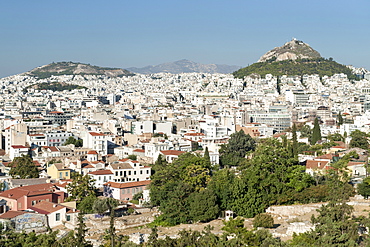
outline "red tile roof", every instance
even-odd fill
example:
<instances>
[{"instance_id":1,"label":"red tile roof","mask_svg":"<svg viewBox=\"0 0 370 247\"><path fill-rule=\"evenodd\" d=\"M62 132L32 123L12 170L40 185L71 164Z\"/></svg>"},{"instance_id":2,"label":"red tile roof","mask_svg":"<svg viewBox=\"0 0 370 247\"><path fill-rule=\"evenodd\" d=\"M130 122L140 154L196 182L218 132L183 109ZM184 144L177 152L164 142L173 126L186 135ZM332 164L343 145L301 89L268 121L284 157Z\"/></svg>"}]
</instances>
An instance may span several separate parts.
<instances>
[{"instance_id":1,"label":"red tile roof","mask_svg":"<svg viewBox=\"0 0 370 247\"><path fill-rule=\"evenodd\" d=\"M48 194L54 192L54 185L49 183L44 183L46 184L39 184L26 186L14 188L0 193L0 197L3 197L11 199L16 199L20 198L24 196L29 196L41 194Z\"/></svg>"},{"instance_id":2,"label":"red tile roof","mask_svg":"<svg viewBox=\"0 0 370 247\"><path fill-rule=\"evenodd\" d=\"M146 151L142 149L136 149L132 151L135 152L140 152L144 153Z\"/></svg>"},{"instance_id":3,"label":"red tile roof","mask_svg":"<svg viewBox=\"0 0 370 247\"><path fill-rule=\"evenodd\" d=\"M4 213L5 214L0 215L0 219L11 219L17 216L27 213L26 211L8 211Z\"/></svg>"},{"instance_id":4,"label":"red tile roof","mask_svg":"<svg viewBox=\"0 0 370 247\"><path fill-rule=\"evenodd\" d=\"M12 148L15 149L28 148L28 147L21 145L11 145Z\"/></svg>"},{"instance_id":5,"label":"red tile roof","mask_svg":"<svg viewBox=\"0 0 370 247\"><path fill-rule=\"evenodd\" d=\"M159 152L163 153L162 154L167 156L168 155L173 155L177 156L182 154L186 152L182 151L174 150L163 150Z\"/></svg>"},{"instance_id":6,"label":"red tile roof","mask_svg":"<svg viewBox=\"0 0 370 247\"><path fill-rule=\"evenodd\" d=\"M108 182L103 185L105 186L109 186L115 188L120 188L120 189L124 188L128 188L142 186L149 185L151 181L152 180L143 180L145 181L128 182L124 183L112 182Z\"/></svg>"},{"instance_id":7,"label":"red tile roof","mask_svg":"<svg viewBox=\"0 0 370 247\"><path fill-rule=\"evenodd\" d=\"M317 159L326 159L331 160L332 159L334 155L332 154L326 154L322 155L314 158Z\"/></svg>"},{"instance_id":8,"label":"red tile roof","mask_svg":"<svg viewBox=\"0 0 370 247\"><path fill-rule=\"evenodd\" d=\"M87 152L87 154L91 154L96 155L98 154L95 150L91 150Z\"/></svg>"},{"instance_id":9,"label":"red tile roof","mask_svg":"<svg viewBox=\"0 0 370 247\"><path fill-rule=\"evenodd\" d=\"M94 132L90 132L88 133L92 136L105 136L105 134L101 133Z\"/></svg>"},{"instance_id":10,"label":"red tile roof","mask_svg":"<svg viewBox=\"0 0 370 247\"><path fill-rule=\"evenodd\" d=\"M324 167L330 162L328 161L321 161L311 160L307 160L306 163L306 169L324 169Z\"/></svg>"},{"instance_id":11,"label":"red tile roof","mask_svg":"<svg viewBox=\"0 0 370 247\"><path fill-rule=\"evenodd\" d=\"M88 174L95 175L108 175L113 174L112 171L108 170L99 170L97 171L93 171L88 173Z\"/></svg>"},{"instance_id":12,"label":"red tile roof","mask_svg":"<svg viewBox=\"0 0 370 247\"><path fill-rule=\"evenodd\" d=\"M45 201L41 201L35 205L28 208L42 214L49 214L56 211L60 210L67 207L54 203Z\"/></svg>"},{"instance_id":13,"label":"red tile roof","mask_svg":"<svg viewBox=\"0 0 370 247\"><path fill-rule=\"evenodd\" d=\"M203 133L187 133L183 135L187 136L205 136L205 134Z\"/></svg>"},{"instance_id":14,"label":"red tile roof","mask_svg":"<svg viewBox=\"0 0 370 247\"><path fill-rule=\"evenodd\" d=\"M357 162L351 161L349 162L348 162L347 166L364 165L366 164L363 162Z\"/></svg>"}]
</instances>

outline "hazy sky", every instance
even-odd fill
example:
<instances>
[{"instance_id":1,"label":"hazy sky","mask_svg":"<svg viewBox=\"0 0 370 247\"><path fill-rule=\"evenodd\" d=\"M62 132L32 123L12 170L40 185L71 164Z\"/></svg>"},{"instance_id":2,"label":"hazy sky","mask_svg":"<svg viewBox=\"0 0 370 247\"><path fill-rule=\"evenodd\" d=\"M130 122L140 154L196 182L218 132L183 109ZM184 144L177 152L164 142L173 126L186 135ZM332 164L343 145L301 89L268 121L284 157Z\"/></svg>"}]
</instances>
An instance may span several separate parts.
<instances>
[{"instance_id":1,"label":"hazy sky","mask_svg":"<svg viewBox=\"0 0 370 247\"><path fill-rule=\"evenodd\" d=\"M275 47L280 46L294 37L307 43L325 57L332 57L338 62L370 69L370 0L293 0L156 0L88 0L2 0L0 4L0 77L11 75L27 71L38 66L60 61L73 61L108 67L140 67L185 59L201 63L213 63L246 66L257 61L261 55Z\"/></svg>"}]
</instances>

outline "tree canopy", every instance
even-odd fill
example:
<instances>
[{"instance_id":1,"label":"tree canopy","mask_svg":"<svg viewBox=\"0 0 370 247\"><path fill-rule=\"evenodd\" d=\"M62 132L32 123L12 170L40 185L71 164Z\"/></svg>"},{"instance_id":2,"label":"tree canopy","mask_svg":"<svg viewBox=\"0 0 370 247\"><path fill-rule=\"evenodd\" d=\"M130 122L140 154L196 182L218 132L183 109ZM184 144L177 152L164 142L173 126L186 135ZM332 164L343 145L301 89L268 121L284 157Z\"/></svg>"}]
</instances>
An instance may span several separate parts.
<instances>
[{"instance_id":1,"label":"tree canopy","mask_svg":"<svg viewBox=\"0 0 370 247\"><path fill-rule=\"evenodd\" d=\"M255 150L256 142L249 134L247 134L242 130L239 131L234 133L230 135L230 138L227 144L222 145L221 149L219 150L220 156L220 162L222 166L226 166L229 167L234 166L238 166L240 163L245 157L247 153L247 152Z\"/></svg>"},{"instance_id":2,"label":"tree canopy","mask_svg":"<svg viewBox=\"0 0 370 247\"><path fill-rule=\"evenodd\" d=\"M22 179L31 178L38 178L39 176L39 171L37 167L33 162L32 158L31 157L27 155L23 155L23 156L14 158L10 165L12 166L12 167L9 173L13 178L18 178Z\"/></svg>"}]
</instances>

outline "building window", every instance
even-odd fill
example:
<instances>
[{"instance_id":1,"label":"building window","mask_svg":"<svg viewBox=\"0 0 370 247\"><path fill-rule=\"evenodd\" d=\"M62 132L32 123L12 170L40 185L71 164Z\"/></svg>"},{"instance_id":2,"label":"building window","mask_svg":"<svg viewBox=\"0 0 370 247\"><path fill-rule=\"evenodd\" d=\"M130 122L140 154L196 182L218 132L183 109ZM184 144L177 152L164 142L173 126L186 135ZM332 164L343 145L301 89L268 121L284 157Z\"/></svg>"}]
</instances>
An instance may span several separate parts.
<instances>
[{"instance_id":1,"label":"building window","mask_svg":"<svg viewBox=\"0 0 370 247\"><path fill-rule=\"evenodd\" d=\"M125 194L125 189L122 189L122 194Z\"/></svg>"},{"instance_id":2,"label":"building window","mask_svg":"<svg viewBox=\"0 0 370 247\"><path fill-rule=\"evenodd\" d=\"M70 221L71 220L71 216L70 215L66 215L66 221Z\"/></svg>"},{"instance_id":3,"label":"building window","mask_svg":"<svg viewBox=\"0 0 370 247\"><path fill-rule=\"evenodd\" d=\"M55 219L56 221L60 221L60 213L56 213L56 218Z\"/></svg>"},{"instance_id":4,"label":"building window","mask_svg":"<svg viewBox=\"0 0 370 247\"><path fill-rule=\"evenodd\" d=\"M65 176L68 177L68 172L65 172Z\"/></svg>"},{"instance_id":5,"label":"building window","mask_svg":"<svg viewBox=\"0 0 370 247\"><path fill-rule=\"evenodd\" d=\"M32 206L36 204L36 201L32 201L31 205L32 203Z\"/></svg>"}]
</instances>

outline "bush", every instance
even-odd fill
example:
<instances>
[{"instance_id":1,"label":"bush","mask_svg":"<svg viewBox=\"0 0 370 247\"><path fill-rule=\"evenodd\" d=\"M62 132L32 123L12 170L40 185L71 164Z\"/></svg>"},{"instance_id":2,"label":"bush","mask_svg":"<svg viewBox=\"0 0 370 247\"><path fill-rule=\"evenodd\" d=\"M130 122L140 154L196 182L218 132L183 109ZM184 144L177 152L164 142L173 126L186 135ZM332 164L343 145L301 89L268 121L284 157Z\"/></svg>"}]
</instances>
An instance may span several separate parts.
<instances>
[{"instance_id":1,"label":"bush","mask_svg":"<svg viewBox=\"0 0 370 247\"><path fill-rule=\"evenodd\" d=\"M274 221L272 216L268 214L259 214L254 218L253 223L253 225L256 229L257 227L272 228L274 225Z\"/></svg>"}]
</instances>

